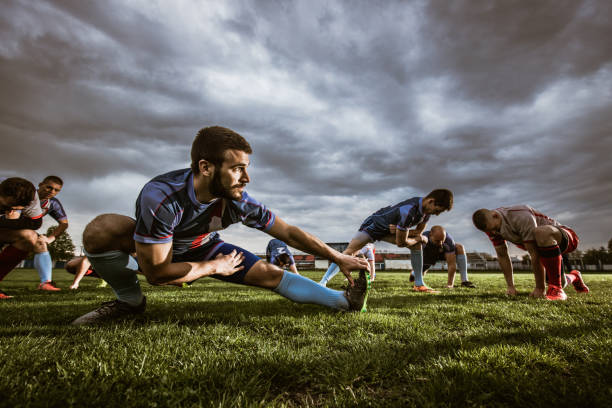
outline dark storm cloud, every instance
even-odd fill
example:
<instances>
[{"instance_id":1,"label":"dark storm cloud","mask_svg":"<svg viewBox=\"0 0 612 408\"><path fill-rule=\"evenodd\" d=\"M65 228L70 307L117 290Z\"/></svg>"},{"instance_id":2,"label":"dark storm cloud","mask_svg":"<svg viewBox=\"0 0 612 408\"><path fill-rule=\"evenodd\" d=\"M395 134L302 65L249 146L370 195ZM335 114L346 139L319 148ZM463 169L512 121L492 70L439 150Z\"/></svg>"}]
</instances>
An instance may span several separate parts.
<instances>
[{"instance_id":1,"label":"dark storm cloud","mask_svg":"<svg viewBox=\"0 0 612 408\"><path fill-rule=\"evenodd\" d=\"M364 217L378 208L443 186L456 193L456 209L438 219L472 248L488 249L487 242L473 230L469 218L473 209L526 202L576 227L588 247L610 238L597 226L612 220L609 203L612 167L607 157L612 145L612 44L611 3L603 1L505 2L335 2L331 3L254 1L212 3L84 2L76 1L12 2L4 5L0 21L0 78L4 90L0 102L0 128L3 144L0 174L21 174L35 181L52 171L68 181L61 197L71 215L73 235L96 213L112 210L132 214L134 200L142 184L156 174L188 165L191 140L200 127L218 123L241 132L253 145L250 191L289 221L304 226L328 240L348 239ZM228 230L229 237L263 250L265 238L239 230ZM600 218L601 224L587 221L590 215Z\"/></svg>"}]
</instances>

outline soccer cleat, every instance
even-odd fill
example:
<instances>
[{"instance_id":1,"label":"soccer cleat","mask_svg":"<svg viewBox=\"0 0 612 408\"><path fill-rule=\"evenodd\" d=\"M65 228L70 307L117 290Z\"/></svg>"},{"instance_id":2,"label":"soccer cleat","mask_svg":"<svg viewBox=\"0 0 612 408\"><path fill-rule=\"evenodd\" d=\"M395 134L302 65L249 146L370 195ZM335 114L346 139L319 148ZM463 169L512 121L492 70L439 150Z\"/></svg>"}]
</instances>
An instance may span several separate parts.
<instances>
[{"instance_id":1,"label":"soccer cleat","mask_svg":"<svg viewBox=\"0 0 612 408\"><path fill-rule=\"evenodd\" d=\"M415 277L413 273L410 273L409 278L409 282L413 282L415 281Z\"/></svg>"},{"instance_id":2,"label":"soccer cleat","mask_svg":"<svg viewBox=\"0 0 612 408\"><path fill-rule=\"evenodd\" d=\"M8 294L1 290L0 291L0 299L10 299L14 297L9 295Z\"/></svg>"},{"instance_id":3,"label":"soccer cleat","mask_svg":"<svg viewBox=\"0 0 612 408\"><path fill-rule=\"evenodd\" d=\"M413 288L414 291L419 292L435 294L441 293L439 291L435 290L424 285L420 286L416 286L416 284Z\"/></svg>"},{"instance_id":4,"label":"soccer cleat","mask_svg":"<svg viewBox=\"0 0 612 408\"><path fill-rule=\"evenodd\" d=\"M364 270L360 270L359 274L359 278L354 281L354 286L348 286L345 290L345 297L347 298L349 305L349 311L355 311L366 312L367 308L366 305L369 291L371 287L371 283L368 272Z\"/></svg>"},{"instance_id":5,"label":"soccer cleat","mask_svg":"<svg viewBox=\"0 0 612 408\"><path fill-rule=\"evenodd\" d=\"M45 281L47 282L40 283L37 288L38 290L49 291L58 291L62 290L54 285L56 284L52 281Z\"/></svg>"},{"instance_id":6,"label":"soccer cleat","mask_svg":"<svg viewBox=\"0 0 612 408\"><path fill-rule=\"evenodd\" d=\"M127 318L133 318L137 315L144 313L146 306L146 297L143 297L141 304L137 306L130 306L128 303L117 300L102 303L102 306L74 320L70 325L84 325L102 323L107 321L124 319Z\"/></svg>"},{"instance_id":7,"label":"soccer cleat","mask_svg":"<svg viewBox=\"0 0 612 408\"><path fill-rule=\"evenodd\" d=\"M578 293L587 293L590 291L586 284L583 281L581 273L577 270L571 270L570 274L575 276L575 278L573 282L572 283L575 289Z\"/></svg>"},{"instance_id":8,"label":"soccer cleat","mask_svg":"<svg viewBox=\"0 0 612 408\"><path fill-rule=\"evenodd\" d=\"M567 296L561 287L556 286L552 285L549 285L546 294L546 299L553 301L561 300L563 301L567 299Z\"/></svg>"},{"instance_id":9,"label":"soccer cleat","mask_svg":"<svg viewBox=\"0 0 612 408\"><path fill-rule=\"evenodd\" d=\"M461 285L463 287L472 288L476 288L476 287L473 283L469 281L464 281L466 282L462 282Z\"/></svg>"}]
</instances>

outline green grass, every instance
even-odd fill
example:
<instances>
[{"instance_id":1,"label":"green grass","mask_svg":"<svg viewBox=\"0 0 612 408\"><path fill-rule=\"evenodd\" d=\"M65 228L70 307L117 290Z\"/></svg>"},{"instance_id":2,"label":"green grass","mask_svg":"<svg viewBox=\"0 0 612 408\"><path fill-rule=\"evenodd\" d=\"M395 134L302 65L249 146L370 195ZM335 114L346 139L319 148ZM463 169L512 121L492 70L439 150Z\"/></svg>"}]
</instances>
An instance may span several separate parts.
<instances>
[{"instance_id":1,"label":"green grass","mask_svg":"<svg viewBox=\"0 0 612 408\"><path fill-rule=\"evenodd\" d=\"M569 287L567 302L550 302L527 298L534 280L529 273L515 276L521 295L513 299L505 297L504 280L500 274L473 274L472 279L479 288L446 290L437 295L411 293L406 274L380 274L369 299L369 313L337 313L317 306L295 304L268 291L203 279L187 289L143 286L149 301L146 316L135 321L92 327L71 327L67 323L112 297L111 290L95 288L96 279L83 278L81 290L46 293L36 291L37 275L29 269L13 271L0 286L16 298L0 302L0 407L47 407L278 406L476 406L609 407L612 396L612 275L596 274L584 275L592 293L580 296ZM429 273L426 279L429 285L441 288L447 279L443 273ZM67 288L73 277L60 270L53 275L60 288ZM338 288L342 280L338 276L331 285ZM321 271L307 276L319 279Z\"/></svg>"}]
</instances>

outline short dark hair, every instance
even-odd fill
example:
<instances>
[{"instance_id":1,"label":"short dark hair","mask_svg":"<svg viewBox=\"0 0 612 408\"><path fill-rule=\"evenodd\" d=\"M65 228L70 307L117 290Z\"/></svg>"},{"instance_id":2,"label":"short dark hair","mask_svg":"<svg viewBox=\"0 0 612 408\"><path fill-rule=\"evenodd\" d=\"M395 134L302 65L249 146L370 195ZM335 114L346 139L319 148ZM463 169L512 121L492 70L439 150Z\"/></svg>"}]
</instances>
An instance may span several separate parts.
<instances>
[{"instance_id":1,"label":"short dark hair","mask_svg":"<svg viewBox=\"0 0 612 408\"><path fill-rule=\"evenodd\" d=\"M445 210L450 211L453 205L453 194L450 190L446 189L437 189L430 192L425 198L433 198L435 205L443 207Z\"/></svg>"},{"instance_id":2,"label":"short dark hair","mask_svg":"<svg viewBox=\"0 0 612 408\"><path fill-rule=\"evenodd\" d=\"M286 253L282 253L278 255L275 260L277 264L278 265L282 264L285 265L290 263L290 256Z\"/></svg>"},{"instance_id":3,"label":"short dark hair","mask_svg":"<svg viewBox=\"0 0 612 408\"><path fill-rule=\"evenodd\" d=\"M485 231L487 226L487 215L489 211L488 209L480 209L476 211L473 214L472 218L474 226L478 229L482 231Z\"/></svg>"},{"instance_id":4,"label":"short dark hair","mask_svg":"<svg viewBox=\"0 0 612 408\"><path fill-rule=\"evenodd\" d=\"M223 155L226 150L233 149L242 151L248 154L252 153L251 145L240 135L230 129L218 126L213 126L201 129L194 140L191 151L191 168L194 173L198 173L199 165L199 160L206 160L218 166L222 164L224 159Z\"/></svg>"},{"instance_id":5,"label":"short dark hair","mask_svg":"<svg viewBox=\"0 0 612 408\"><path fill-rule=\"evenodd\" d=\"M60 177L53 175L49 175L43 179L42 183L45 183L49 181L53 183L59 184L59 185L63 186L63 181Z\"/></svg>"},{"instance_id":6,"label":"short dark hair","mask_svg":"<svg viewBox=\"0 0 612 408\"><path fill-rule=\"evenodd\" d=\"M25 179L16 177L6 179L0 183L0 195L11 198L12 200L12 206L22 206L24 207L30 204L34 198L36 190L32 183Z\"/></svg>"}]
</instances>

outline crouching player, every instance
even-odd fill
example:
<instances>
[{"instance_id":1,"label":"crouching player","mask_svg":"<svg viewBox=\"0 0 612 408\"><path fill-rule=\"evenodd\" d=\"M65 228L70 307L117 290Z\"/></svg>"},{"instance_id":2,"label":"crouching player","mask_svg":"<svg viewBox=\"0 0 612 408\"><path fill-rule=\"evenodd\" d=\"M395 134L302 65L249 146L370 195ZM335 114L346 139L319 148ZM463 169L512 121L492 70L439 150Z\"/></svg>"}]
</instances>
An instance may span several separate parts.
<instances>
[{"instance_id":1,"label":"crouching player","mask_svg":"<svg viewBox=\"0 0 612 408\"><path fill-rule=\"evenodd\" d=\"M81 281L84 277L89 277L93 278L100 279L100 283L97 287L106 287L106 283L95 271L91 265L87 257L83 256L79 256L74 258L67 262L65 266L65 270L75 276L73 282L69 288L73 290L78 289Z\"/></svg>"},{"instance_id":2,"label":"crouching player","mask_svg":"<svg viewBox=\"0 0 612 408\"><path fill-rule=\"evenodd\" d=\"M433 266L439 261L446 261L448 268L447 288L453 288L457 268L459 269L461 278L461 287L475 288L474 284L468 280L467 265L467 259L463 245L455 242L450 234L440 225L435 225L428 231L426 231L422 234L427 238L427 242L422 249L423 253L423 276ZM414 272L410 276L410 282L414 281Z\"/></svg>"},{"instance_id":3,"label":"crouching player","mask_svg":"<svg viewBox=\"0 0 612 408\"><path fill-rule=\"evenodd\" d=\"M266 248L266 259L268 263L275 265L283 269L290 269L294 273L299 274L292 254L287 244L280 240L276 239L271 239Z\"/></svg>"},{"instance_id":4,"label":"crouching player","mask_svg":"<svg viewBox=\"0 0 612 408\"><path fill-rule=\"evenodd\" d=\"M0 253L0 281L22 261L33 250L39 235L34 231L42 225L43 215L38 196L33 184L22 178L14 177L3 180L0 184L0 246L7 244ZM0 299L8 299L12 297L0 290Z\"/></svg>"},{"instance_id":5,"label":"crouching player","mask_svg":"<svg viewBox=\"0 0 612 408\"><path fill-rule=\"evenodd\" d=\"M520 248L528 251L532 261L532 266L535 279L535 288L530 295L536 297L545 297L550 300L566 300L567 296L563 290L562 267L562 255L575 251L579 241L576 234L571 228L567 227L526 205L518 205L507 207L501 207L493 210L485 209L477 210L473 215L473 224L480 230L487 233L495 248L499 263L507 283L507 295L517 295L513 279L513 268L508 252L506 241L510 241ZM567 282L572 283L577 292L586 294L589 290L585 284L579 271L574 270L564 276ZM545 294L545 281L549 283Z\"/></svg>"},{"instance_id":6,"label":"crouching player","mask_svg":"<svg viewBox=\"0 0 612 408\"><path fill-rule=\"evenodd\" d=\"M150 283L156 285L180 284L208 276L228 282L267 288L295 302L317 304L340 310L364 310L368 292L367 262L335 251L313 236L294 226L288 224L248 194L244 188L250 180L247 170L252 149L244 138L232 130L220 127L208 127L199 131L192 145L191 168L174 171L155 177L143 187L136 203L136 219L114 214L105 214L97 217L84 229L83 242L87 255L95 270L114 290L118 299L72 321L76 325L87 324L136 315L145 311L146 303L136 275L139 267ZM263 231L293 247L338 262L351 284L345 292L323 288L315 282L266 262L250 252L221 240L217 232L237 222ZM354 282L349 271L360 269L360 277ZM136 251L138 262L129 254Z\"/></svg>"},{"instance_id":7,"label":"crouching player","mask_svg":"<svg viewBox=\"0 0 612 408\"><path fill-rule=\"evenodd\" d=\"M407 247L411 249L411 261L415 277L415 283L414 290L419 292L436 293L438 292L426 286L423 280L423 260L421 248L426 239L422 234L431 215L438 215L444 211L451 211L453 203L453 195L451 191L446 189L435 189L425 197L413 197L392 206L382 208L364 220L358 231L352 239L343 254L354 255L369 242L384 241L392 243L400 247ZM337 265L332 263L320 283L325 283L329 280L328 276L333 276L336 272ZM395 225L395 233L390 232ZM408 229L417 226L412 230Z\"/></svg>"}]
</instances>

